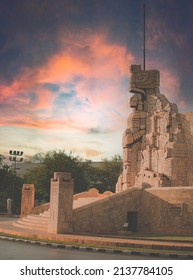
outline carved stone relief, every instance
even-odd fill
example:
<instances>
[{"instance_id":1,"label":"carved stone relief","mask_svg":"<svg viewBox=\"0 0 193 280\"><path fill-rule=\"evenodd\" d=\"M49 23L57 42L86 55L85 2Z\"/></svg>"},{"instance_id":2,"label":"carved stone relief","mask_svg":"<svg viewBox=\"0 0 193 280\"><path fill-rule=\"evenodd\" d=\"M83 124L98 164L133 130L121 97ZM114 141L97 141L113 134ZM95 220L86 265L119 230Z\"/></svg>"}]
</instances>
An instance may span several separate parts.
<instances>
[{"instance_id":1,"label":"carved stone relief","mask_svg":"<svg viewBox=\"0 0 193 280\"><path fill-rule=\"evenodd\" d=\"M123 172L119 181L122 184L117 183L117 192L136 185L140 186L147 178L145 171L153 172L154 176L147 179L149 186L179 186L186 186L190 185L193 176L191 175L193 171L191 166L193 150L193 130L187 127L187 123L183 122L181 116L178 112L176 104L170 103L164 95L159 93L160 77L159 70L141 70L141 65L131 65L131 71L130 92L135 94L130 98L130 107L134 110L128 118L127 127L123 135ZM189 121L192 122L191 127L193 127L193 113L191 119L189 116Z\"/></svg>"}]
</instances>

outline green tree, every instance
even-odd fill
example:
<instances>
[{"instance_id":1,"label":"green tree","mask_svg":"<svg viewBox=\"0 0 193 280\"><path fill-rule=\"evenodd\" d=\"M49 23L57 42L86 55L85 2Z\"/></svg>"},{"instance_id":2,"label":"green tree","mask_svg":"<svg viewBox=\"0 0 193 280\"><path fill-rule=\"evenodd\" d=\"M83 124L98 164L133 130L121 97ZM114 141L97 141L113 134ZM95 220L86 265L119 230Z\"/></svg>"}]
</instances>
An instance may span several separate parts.
<instances>
[{"instance_id":1,"label":"green tree","mask_svg":"<svg viewBox=\"0 0 193 280\"><path fill-rule=\"evenodd\" d=\"M115 188L118 178L122 171L122 160L121 156L117 155L115 155L110 159L104 158L101 162L97 167L93 167L92 162L90 164L90 168L87 170L89 182L89 186L91 187L95 187L101 192L107 191L108 190L114 192L115 192Z\"/></svg>"},{"instance_id":2,"label":"green tree","mask_svg":"<svg viewBox=\"0 0 193 280\"><path fill-rule=\"evenodd\" d=\"M87 163L82 161L78 156L74 156L70 153L69 155L64 151L58 150L60 151L51 151L44 154L39 155L35 155L35 160L39 159L39 166L36 168L27 172L24 177L26 183L31 183L35 185L36 193L36 199L42 200L49 201L50 193L50 180L53 176L53 172L70 172L74 181L74 192L77 193L84 191L88 188L88 180L85 175L85 168L87 167Z\"/></svg>"},{"instance_id":3,"label":"green tree","mask_svg":"<svg viewBox=\"0 0 193 280\"><path fill-rule=\"evenodd\" d=\"M0 156L0 212L7 212L6 207L7 199L10 198L12 199L12 203L13 209L12 208L13 213L18 213L20 212L21 198L21 191L23 182L22 178L17 175L8 165L4 163L4 159L3 156Z\"/></svg>"}]
</instances>

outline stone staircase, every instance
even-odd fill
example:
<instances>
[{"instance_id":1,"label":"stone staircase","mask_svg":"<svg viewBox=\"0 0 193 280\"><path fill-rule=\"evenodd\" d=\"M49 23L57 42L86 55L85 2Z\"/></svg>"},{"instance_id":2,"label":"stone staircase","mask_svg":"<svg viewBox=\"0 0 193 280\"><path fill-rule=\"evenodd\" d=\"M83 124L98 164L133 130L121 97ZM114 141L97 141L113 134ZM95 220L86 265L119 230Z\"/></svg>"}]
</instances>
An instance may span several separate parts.
<instances>
[{"instance_id":1,"label":"stone staircase","mask_svg":"<svg viewBox=\"0 0 193 280\"><path fill-rule=\"evenodd\" d=\"M43 231L43 232L47 231L48 226L49 214L49 210L47 211L42 212L44 213L36 214L30 214L25 217L22 218L17 220L17 221L12 224L15 226L24 229L32 230Z\"/></svg>"},{"instance_id":2,"label":"stone staircase","mask_svg":"<svg viewBox=\"0 0 193 280\"><path fill-rule=\"evenodd\" d=\"M47 232L48 227L48 223L50 214L50 210L47 210L42 213L38 214L30 214L25 217L22 218L13 223L13 225L19 228L30 230L40 231L43 232ZM79 198L73 201L73 209L76 209L83 206L97 201L102 198L98 197L88 197L86 198Z\"/></svg>"}]
</instances>

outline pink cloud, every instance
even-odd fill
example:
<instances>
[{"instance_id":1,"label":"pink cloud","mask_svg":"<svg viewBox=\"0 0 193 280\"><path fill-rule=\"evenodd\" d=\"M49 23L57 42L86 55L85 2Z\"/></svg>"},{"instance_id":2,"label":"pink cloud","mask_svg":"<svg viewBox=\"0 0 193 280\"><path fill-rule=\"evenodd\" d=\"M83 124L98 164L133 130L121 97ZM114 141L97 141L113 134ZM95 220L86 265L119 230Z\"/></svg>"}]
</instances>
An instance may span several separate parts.
<instances>
[{"instance_id":1,"label":"pink cloud","mask_svg":"<svg viewBox=\"0 0 193 280\"><path fill-rule=\"evenodd\" d=\"M99 151L100 150L89 148L91 149L87 148L84 148L85 147L81 148L73 148L73 152L79 154L80 156L80 154L85 158L94 158L103 156L103 152Z\"/></svg>"},{"instance_id":2,"label":"pink cloud","mask_svg":"<svg viewBox=\"0 0 193 280\"><path fill-rule=\"evenodd\" d=\"M73 45L61 52L50 58L47 64L39 71L39 75L38 80L44 83L47 82L59 83L67 79L71 79L76 76L80 76L85 78L106 79L112 78L118 80L127 73L127 66L130 65L134 58L133 58L132 54L127 51L126 47L116 44L112 44L108 43L103 35L93 35L83 39L85 40L79 43L77 42ZM65 48L66 43L65 38L63 43ZM75 39L78 40L78 35Z\"/></svg>"},{"instance_id":3,"label":"pink cloud","mask_svg":"<svg viewBox=\"0 0 193 280\"><path fill-rule=\"evenodd\" d=\"M28 128L47 129L55 129L53 130L64 128L67 130L65 131L72 130L74 130L73 129L80 132L85 132L86 130L86 124L85 126L77 120L76 122L73 120L68 118L64 120L54 119L49 118L40 120L39 119L37 120L34 118L30 116L26 116L26 117L22 119L23 118L16 117L12 119L6 119L0 120L0 126L17 126L21 127Z\"/></svg>"},{"instance_id":4,"label":"pink cloud","mask_svg":"<svg viewBox=\"0 0 193 280\"><path fill-rule=\"evenodd\" d=\"M1 125L11 125L46 129L56 127L76 127L76 121L82 127L97 125L97 119L100 111L116 107L120 111L122 99L122 95L125 95L122 84L123 80L128 74L128 67L133 61L133 57L123 45L109 43L104 35L87 35L82 42L78 35L69 43L69 38L63 40L64 47L62 51L49 58L45 65L39 68L28 69L24 69L18 77L9 85L0 85L1 95L1 103L6 107L6 118L2 114L1 121ZM82 102L83 106L78 113L76 106L67 110L70 116L65 116L65 107L61 116L55 116L53 104L60 94L43 87L43 83L52 83L60 85L61 91L66 83L73 83L76 91L76 97ZM37 112L42 109L45 112ZM12 117L7 120L8 115ZM93 116L89 118L91 112ZM87 98L88 102L84 102Z\"/></svg>"},{"instance_id":5,"label":"pink cloud","mask_svg":"<svg viewBox=\"0 0 193 280\"><path fill-rule=\"evenodd\" d=\"M33 105L33 109L36 110L44 109L49 110L51 109L55 98L55 94L50 90L43 88L40 86L41 87L37 87L36 92L36 98L37 98Z\"/></svg>"},{"instance_id":6,"label":"pink cloud","mask_svg":"<svg viewBox=\"0 0 193 280\"><path fill-rule=\"evenodd\" d=\"M148 69L156 69L160 71L160 91L162 95L163 93L168 100L169 101L173 103L176 103L180 111L184 106L186 102L182 94L181 89L181 78L178 72L170 66L168 66L168 64L167 59L161 59L163 60L157 59L149 59L148 62Z\"/></svg>"},{"instance_id":7,"label":"pink cloud","mask_svg":"<svg viewBox=\"0 0 193 280\"><path fill-rule=\"evenodd\" d=\"M176 102L180 95L180 80L178 75L171 70L166 68L161 68L160 71L160 77L161 75L160 82L161 86L160 87L168 99L171 99L171 102L175 100Z\"/></svg>"},{"instance_id":8,"label":"pink cloud","mask_svg":"<svg viewBox=\"0 0 193 280\"><path fill-rule=\"evenodd\" d=\"M161 65L160 69L160 89L161 93L165 95L169 102L176 103L176 104L178 107L179 111L184 110L187 106L188 105L181 91L181 81L179 75L173 70Z\"/></svg>"}]
</instances>

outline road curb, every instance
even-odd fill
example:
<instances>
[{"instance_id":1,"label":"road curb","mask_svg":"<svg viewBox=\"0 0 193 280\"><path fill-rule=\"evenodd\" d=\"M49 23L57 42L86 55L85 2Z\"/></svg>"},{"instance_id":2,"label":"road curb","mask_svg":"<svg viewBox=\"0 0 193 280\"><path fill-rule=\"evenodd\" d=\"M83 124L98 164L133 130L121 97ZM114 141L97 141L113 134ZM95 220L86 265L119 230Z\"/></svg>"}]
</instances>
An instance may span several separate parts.
<instances>
[{"instance_id":1,"label":"road curb","mask_svg":"<svg viewBox=\"0 0 193 280\"><path fill-rule=\"evenodd\" d=\"M55 248L70 249L75 250L90 251L104 253L122 254L125 255L135 255L154 257L158 257L166 259L172 259L170 258L179 259L186 259L193 260L193 255L186 254L182 254L162 253L158 253L137 251L131 250L133 251L126 250L110 249L91 247L76 246L72 245L67 245L59 243L53 243L42 241L36 241L27 239L17 238L5 236L0 236L0 239L18 242L22 242L31 244L35 245L46 246Z\"/></svg>"}]
</instances>

